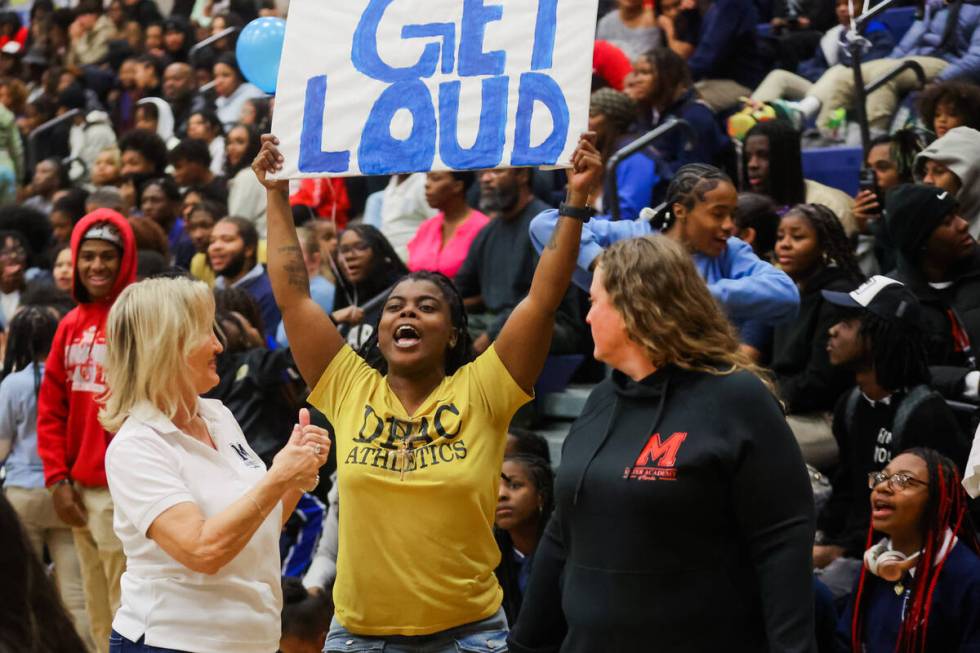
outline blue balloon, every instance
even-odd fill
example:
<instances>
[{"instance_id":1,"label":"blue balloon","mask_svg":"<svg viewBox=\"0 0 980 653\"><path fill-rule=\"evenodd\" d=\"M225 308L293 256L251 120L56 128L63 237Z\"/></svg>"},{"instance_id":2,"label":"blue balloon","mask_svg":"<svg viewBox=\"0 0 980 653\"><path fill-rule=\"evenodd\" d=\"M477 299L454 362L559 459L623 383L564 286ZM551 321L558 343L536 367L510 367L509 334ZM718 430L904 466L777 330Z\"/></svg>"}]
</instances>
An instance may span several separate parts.
<instances>
[{"instance_id":1,"label":"blue balloon","mask_svg":"<svg viewBox=\"0 0 980 653\"><path fill-rule=\"evenodd\" d=\"M242 30L237 41L236 54L239 66L245 78L264 92L271 94L275 93L280 61L284 42L285 22L282 18L262 17L249 22Z\"/></svg>"}]
</instances>

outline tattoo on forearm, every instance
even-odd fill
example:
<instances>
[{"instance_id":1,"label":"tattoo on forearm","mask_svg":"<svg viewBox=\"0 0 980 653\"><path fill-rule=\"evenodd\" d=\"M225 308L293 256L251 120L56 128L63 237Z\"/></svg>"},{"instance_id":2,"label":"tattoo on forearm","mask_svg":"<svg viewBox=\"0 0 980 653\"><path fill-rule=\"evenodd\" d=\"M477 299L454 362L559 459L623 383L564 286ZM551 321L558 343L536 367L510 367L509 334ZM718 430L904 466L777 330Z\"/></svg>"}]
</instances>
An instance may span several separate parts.
<instances>
[{"instance_id":1,"label":"tattoo on forearm","mask_svg":"<svg viewBox=\"0 0 980 653\"><path fill-rule=\"evenodd\" d=\"M298 290L309 293L309 281L307 272L300 247L295 245L278 247L278 252L286 258L281 264L281 269L286 273L286 281L288 285Z\"/></svg>"},{"instance_id":2,"label":"tattoo on forearm","mask_svg":"<svg viewBox=\"0 0 980 653\"><path fill-rule=\"evenodd\" d=\"M552 250L557 249L558 243L558 234L562 227L562 223L567 219L563 216L559 216L546 247Z\"/></svg>"}]
</instances>

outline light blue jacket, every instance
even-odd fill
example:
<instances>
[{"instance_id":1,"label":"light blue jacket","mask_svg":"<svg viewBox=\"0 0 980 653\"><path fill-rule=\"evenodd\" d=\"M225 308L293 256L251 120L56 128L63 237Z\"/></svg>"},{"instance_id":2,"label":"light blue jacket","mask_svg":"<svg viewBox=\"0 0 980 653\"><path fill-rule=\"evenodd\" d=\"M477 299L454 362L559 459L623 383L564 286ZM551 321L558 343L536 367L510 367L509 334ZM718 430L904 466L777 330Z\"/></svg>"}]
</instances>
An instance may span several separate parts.
<instances>
[{"instance_id":1,"label":"light blue jacket","mask_svg":"<svg viewBox=\"0 0 980 653\"><path fill-rule=\"evenodd\" d=\"M786 274L759 258L747 243L732 236L721 255L714 258L697 253L693 254L694 262L712 294L726 310L729 317L740 330L746 322L759 322L772 325L795 318L800 301L797 287ZM649 235L654 232L649 222L644 220L624 221L592 220L583 226L577 269L573 277L576 284L586 290L590 287L592 275L589 269L604 247L620 240ZM541 213L532 220L530 227L531 241L539 254L549 240L557 222L558 212L553 209Z\"/></svg>"}]
</instances>

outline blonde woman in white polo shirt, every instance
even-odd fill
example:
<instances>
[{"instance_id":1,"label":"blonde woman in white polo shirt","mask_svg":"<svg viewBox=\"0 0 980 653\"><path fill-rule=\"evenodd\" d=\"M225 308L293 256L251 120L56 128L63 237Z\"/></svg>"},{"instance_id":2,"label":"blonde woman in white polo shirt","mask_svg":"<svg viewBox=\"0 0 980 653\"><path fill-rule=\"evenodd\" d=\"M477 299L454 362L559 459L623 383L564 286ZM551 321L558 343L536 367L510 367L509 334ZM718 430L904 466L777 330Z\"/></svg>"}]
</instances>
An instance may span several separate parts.
<instances>
[{"instance_id":1,"label":"blonde woman in white polo shirt","mask_svg":"<svg viewBox=\"0 0 980 653\"><path fill-rule=\"evenodd\" d=\"M213 330L215 308L212 294L205 284L185 279L153 279L129 286L115 303L108 317L106 374L109 393L99 419L108 430L117 432L106 453L106 472L115 508L114 529L123 544L127 566L121 582L121 605L114 618L110 652L273 653L279 647L281 600L278 544L280 529L304 490L314 487L330 444L324 430L309 425L308 413L301 411L300 423L268 471L250 447L231 413L219 401L198 398L218 383L214 358L223 349Z\"/></svg>"}]
</instances>

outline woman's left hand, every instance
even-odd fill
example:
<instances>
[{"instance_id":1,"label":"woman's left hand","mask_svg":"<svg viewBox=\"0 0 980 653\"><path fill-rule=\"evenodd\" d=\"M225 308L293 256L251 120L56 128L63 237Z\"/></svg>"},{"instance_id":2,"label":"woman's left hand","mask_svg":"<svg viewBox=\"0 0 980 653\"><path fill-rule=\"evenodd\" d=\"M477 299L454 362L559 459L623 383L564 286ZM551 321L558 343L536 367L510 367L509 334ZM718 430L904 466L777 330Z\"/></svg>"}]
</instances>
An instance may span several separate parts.
<instances>
[{"instance_id":1,"label":"woman's left hand","mask_svg":"<svg viewBox=\"0 0 980 653\"><path fill-rule=\"evenodd\" d=\"M310 424L310 414L308 409L304 408L299 411L299 423L295 425L291 439L295 438L295 441L302 446L310 446L318 460L321 467L326 464L331 446L331 442L327 433L323 428Z\"/></svg>"}]
</instances>

